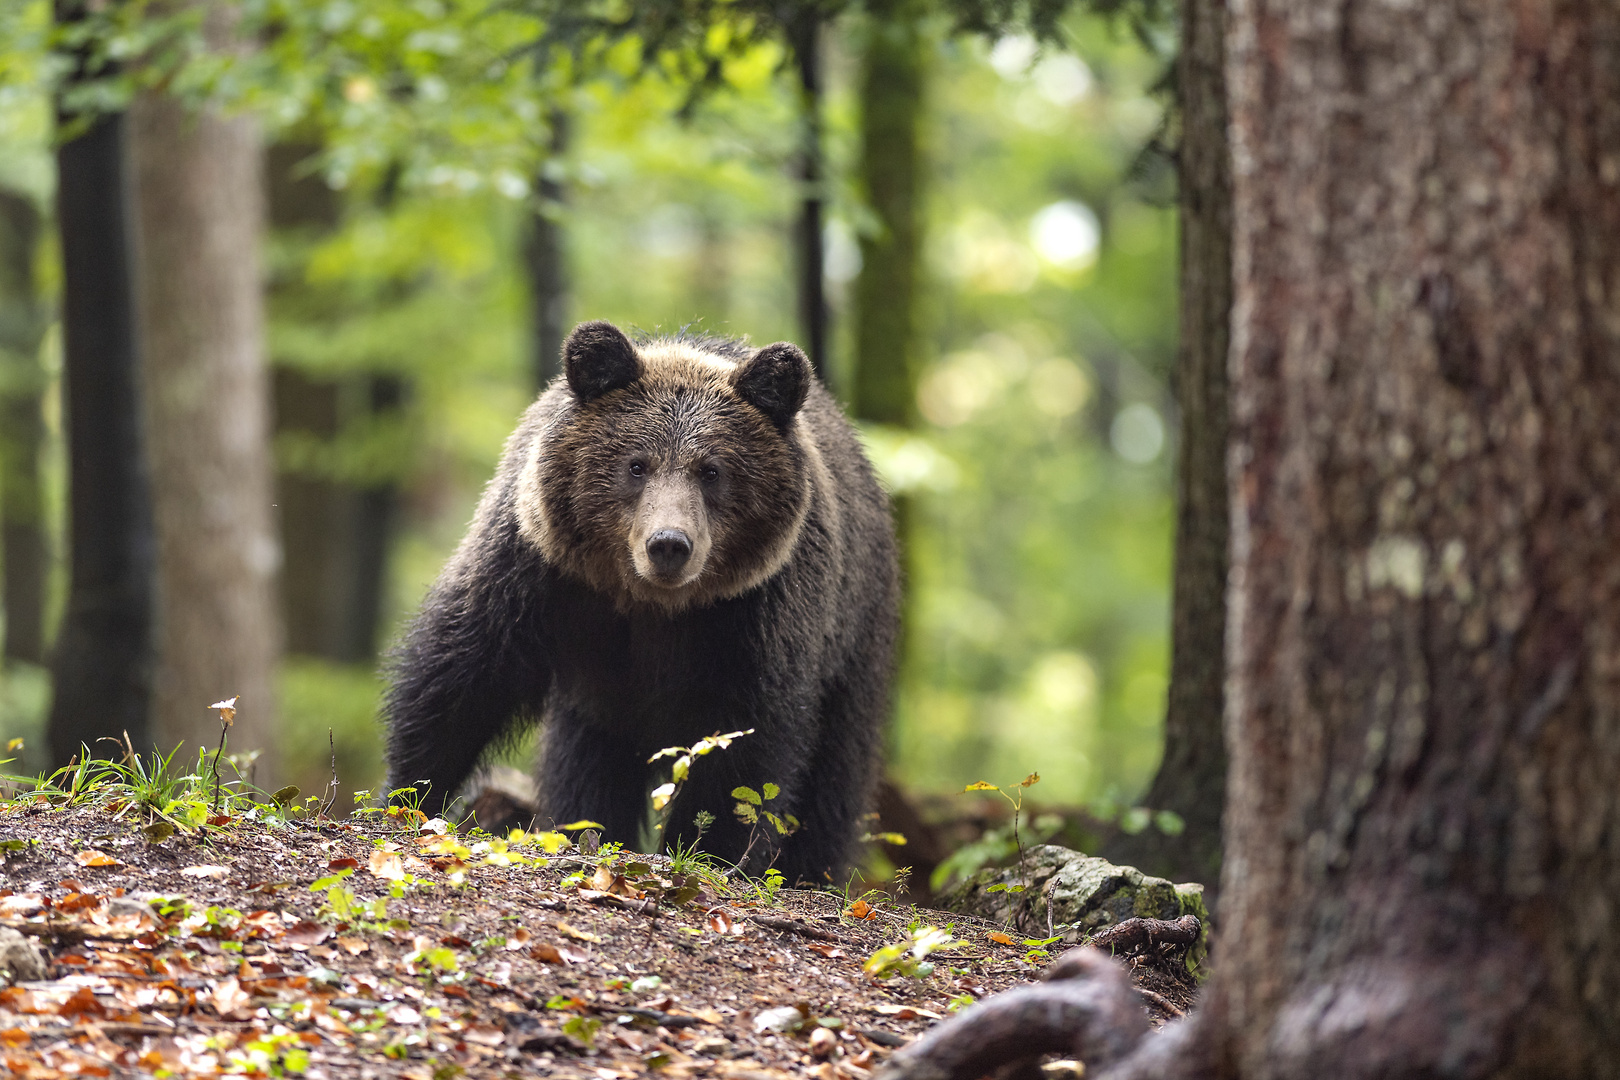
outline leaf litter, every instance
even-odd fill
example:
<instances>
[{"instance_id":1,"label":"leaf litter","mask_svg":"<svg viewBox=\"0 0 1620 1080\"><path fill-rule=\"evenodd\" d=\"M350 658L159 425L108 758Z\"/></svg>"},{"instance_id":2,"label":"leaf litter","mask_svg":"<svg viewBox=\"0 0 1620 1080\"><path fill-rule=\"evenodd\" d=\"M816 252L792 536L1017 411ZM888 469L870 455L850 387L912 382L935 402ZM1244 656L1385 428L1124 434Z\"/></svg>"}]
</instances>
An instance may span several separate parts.
<instances>
[{"instance_id":1,"label":"leaf litter","mask_svg":"<svg viewBox=\"0 0 1620 1080\"><path fill-rule=\"evenodd\" d=\"M889 1053L975 998L1037 978L1039 971L994 923L913 908L871 893L853 902L841 893L774 888L710 873L677 873L669 858L604 851L598 856L474 835L460 836L436 819L412 830L409 819L247 822L152 840L143 829L91 808L50 809L19 802L0 805L0 839L25 842L0 845L0 921L44 951L49 977L0 988L0 1070L23 1078L236 1076L436 1080L543 1075L598 1080L652 1076L763 1080L787 1076L865 1080ZM877 955L902 958L868 974Z\"/></svg>"}]
</instances>

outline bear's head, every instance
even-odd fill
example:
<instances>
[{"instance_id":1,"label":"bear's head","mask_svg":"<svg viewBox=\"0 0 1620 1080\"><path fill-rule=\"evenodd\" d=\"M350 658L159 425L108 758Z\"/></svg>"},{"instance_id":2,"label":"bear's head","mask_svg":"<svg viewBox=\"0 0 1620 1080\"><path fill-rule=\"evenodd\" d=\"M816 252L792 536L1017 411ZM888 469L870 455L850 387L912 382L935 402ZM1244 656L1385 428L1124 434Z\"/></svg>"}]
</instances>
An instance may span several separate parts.
<instances>
[{"instance_id":1,"label":"bear's head","mask_svg":"<svg viewBox=\"0 0 1620 1080\"><path fill-rule=\"evenodd\" d=\"M707 338L673 337L635 343L609 322L578 325L563 347L564 377L541 401L548 414L520 477L517 504L521 532L551 564L615 599L620 607L646 602L673 611L738 595L771 577L787 562L825 470L812 433L800 415L815 376L802 350L782 342L755 350L740 342Z\"/></svg>"}]
</instances>

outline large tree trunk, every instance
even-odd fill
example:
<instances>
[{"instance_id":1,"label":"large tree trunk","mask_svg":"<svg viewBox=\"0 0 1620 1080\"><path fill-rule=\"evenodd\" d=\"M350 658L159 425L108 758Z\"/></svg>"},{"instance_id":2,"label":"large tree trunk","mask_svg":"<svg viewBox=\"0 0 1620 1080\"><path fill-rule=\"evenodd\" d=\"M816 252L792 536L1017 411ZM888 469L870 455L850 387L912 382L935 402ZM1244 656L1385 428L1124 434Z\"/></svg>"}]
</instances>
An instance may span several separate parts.
<instances>
[{"instance_id":1,"label":"large tree trunk","mask_svg":"<svg viewBox=\"0 0 1620 1080\"><path fill-rule=\"evenodd\" d=\"M1620 230L1620 14L1611 4L1462 3L1320 5L1307 0L1235 1L1229 65L1234 139L1233 553L1227 911L1214 1013L1246 1075L1369 1075L1393 1060L1409 1071L1614 1075L1620 1071L1620 863L1609 840L1620 826L1614 779L1620 770Z\"/></svg>"},{"instance_id":2,"label":"large tree trunk","mask_svg":"<svg viewBox=\"0 0 1620 1080\"><path fill-rule=\"evenodd\" d=\"M1230 754L1223 911L1207 998L1193 1025L1142 1043L1118 1076L1613 1076L1620 1073L1620 798L1620 356L1620 13L1612 4L1442 0L1419 4L1232 0L1227 69L1234 143L1234 314L1232 328L1232 555L1227 716Z\"/></svg>"},{"instance_id":3,"label":"large tree trunk","mask_svg":"<svg viewBox=\"0 0 1620 1080\"><path fill-rule=\"evenodd\" d=\"M154 557L135 324L130 243L132 220L125 171L125 117L114 113L99 117L57 149L57 215L62 257L63 396L68 448L70 592L52 658L53 696L47 734L53 760L62 765L86 744L95 752L110 752L98 739L126 735L138 745L148 744L153 630L151 592ZM84 0L58 0L54 13L59 26L84 18ZM57 118L64 129L79 118L64 111ZM86 73L76 66L68 84ZM77 65L85 63L83 54L68 58Z\"/></svg>"},{"instance_id":4,"label":"large tree trunk","mask_svg":"<svg viewBox=\"0 0 1620 1080\"><path fill-rule=\"evenodd\" d=\"M1185 828L1174 836L1152 827L1134 836L1121 835L1108 849L1109 858L1167 878L1205 883L1207 903L1215 910L1221 865L1221 824L1227 765L1222 729L1229 507L1226 474L1228 423L1227 367L1231 300L1231 185L1224 70L1225 0L1182 0L1178 85L1182 122L1179 152L1180 268L1180 340L1176 385L1181 422L1172 630L1172 656L1162 762L1142 804L1178 814Z\"/></svg>"},{"instance_id":5,"label":"large tree trunk","mask_svg":"<svg viewBox=\"0 0 1620 1080\"><path fill-rule=\"evenodd\" d=\"M41 450L44 439L43 401L45 381L39 351L49 321L34 270L42 228L40 213L32 198L19 192L0 190L0 560L0 606L4 612L4 659L40 664L44 659L44 599L48 559L42 500Z\"/></svg>"},{"instance_id":6,"label":"large tree trunk","mask_svg":"<svg viewBox=\"0 0 1620 1080\"><path fill-rule=\"evenodd\" d=\"M206 707L215 700L240 694L231 750L261 750L258 779L274 776L275 667L282 641L273 585L280 555L273 523L267 376L262 350L263 320L258 249L263 213L259 136L252 119L189 111L173 98L148 93L132 106L132 146L139 224L139 291L159 555L158 593L159 657L155 703L156 736L165 749L181 741L208 746L218 743L218 720Z\"/></svg>"}]
</instances>

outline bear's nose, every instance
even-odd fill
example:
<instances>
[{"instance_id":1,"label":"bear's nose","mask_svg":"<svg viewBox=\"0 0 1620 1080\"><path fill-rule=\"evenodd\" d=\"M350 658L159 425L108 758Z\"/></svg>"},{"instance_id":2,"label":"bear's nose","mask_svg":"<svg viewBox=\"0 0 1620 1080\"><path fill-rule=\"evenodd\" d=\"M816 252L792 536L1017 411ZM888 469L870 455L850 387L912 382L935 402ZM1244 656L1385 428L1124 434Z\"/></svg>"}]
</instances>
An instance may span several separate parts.
<instances>
[{"instance_id":1,"label":"bear's nose","mask_svg":"<svg viewBox=\"0 0 1620 1080\"><path fill-rule=\"evenodd\" d=\"M647 543L648 555L657 573L661 576L673 576L681 570L690 558L693 550L692 542L684 531L676 529L663 529L656 532Z\"/></svg>"}]
</instances>

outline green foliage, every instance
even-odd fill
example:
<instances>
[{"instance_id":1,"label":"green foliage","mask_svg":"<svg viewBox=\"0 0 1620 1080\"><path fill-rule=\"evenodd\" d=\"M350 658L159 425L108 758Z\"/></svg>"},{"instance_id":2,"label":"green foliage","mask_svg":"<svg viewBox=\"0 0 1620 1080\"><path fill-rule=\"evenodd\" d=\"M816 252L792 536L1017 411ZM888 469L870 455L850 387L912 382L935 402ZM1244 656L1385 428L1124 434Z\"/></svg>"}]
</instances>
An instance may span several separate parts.
<instances>
[{"instance_id":1,"label":"green foliage","mask_svg":"<svg viewBox=\"0 0 1620 1080\"><path fill-rule=\"evenodd\" d=\"M960 944L951 937L949 930L925 925L912 925L905 940L881 947L872 953L863 965L863 971L873 978L885 978L896 974L914 978L925 978L933 973L934 965L925 959L933 953L954 948Z\"/></svg>"},{"instance_id":2,"label":"green foliage","mask_svg":"<svg viewBox=\"0 0 1620 1080\"><path fill-rule=\"evenodd\" d=\"M738 800L733 809L734 814L743 824L756 825L762 817L774 828L779 836L786 837L796 831L801 823L793 814L780 816L764 806L765 802L776 799L780 793L779 786L768 782L763 785L763 793L745 786L734 788L730 795Z\"/></svg>"}]
</instances>

